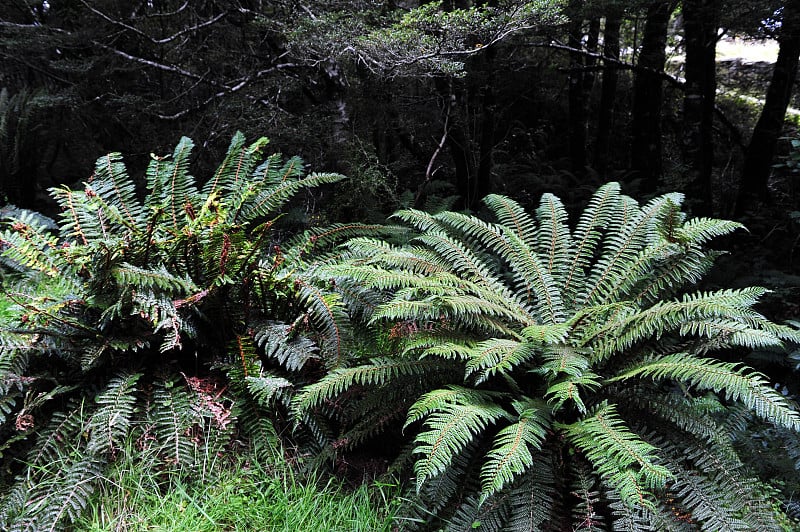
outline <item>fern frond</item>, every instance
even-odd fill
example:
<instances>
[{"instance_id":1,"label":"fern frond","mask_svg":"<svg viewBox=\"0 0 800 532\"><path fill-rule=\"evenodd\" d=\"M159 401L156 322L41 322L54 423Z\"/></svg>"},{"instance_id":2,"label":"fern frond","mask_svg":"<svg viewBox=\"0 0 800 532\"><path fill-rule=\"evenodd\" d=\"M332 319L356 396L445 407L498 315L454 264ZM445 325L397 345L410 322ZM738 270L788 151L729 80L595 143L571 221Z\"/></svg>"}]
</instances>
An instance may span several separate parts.
<instances>
[{"instance_id":1,"label":"fern frond","mask_svg":"<svg viewBox=\"0 0 800 532\"><path fill-rule=\"evenodd\" d=\"M490 425L505 415L505 411L492 401L483 400L462 404L447 403L426 418L423 426L429 430L419 433L415 439L415 454L423 455L416 461L414 468L418 493L428 479L442 473L451 463L453 459L469 442Z\"/></svg>"},{"instance_id":2,"label":"fern frond","mask_svg":"<svg viewBox=\"0 0 800 532\"><path fill-rule=\"evenodd\" d=\"M252 334L257 345L263 350L266 357L275 359L284 367L291 371L297 371L302 369L309 360L319 360L318 347L311 339L301 335L293 335L288 325L275 322L268 322L255 326Z\"/></svg>"},{"instance_id":3,"label":"fern frond","mask_svg":"<svg viewBox=\"0 0 800 532\"><path fill-rule=\"evenodd\" d=\"M646 362L625 372L610 380L611 382L637 377L651 378L655 380L670 379L683 382L700 390L711 390L718 394L723 392L726 398L733 401L740 401L762 418L774 424L796 430L800 430L800 416L792 405L780 394L772 389L767 378L761 374L744 369L737 364L721 362L713 359L696 357L686 353L677 353Z\"/></svg>"},{"instance_id":4,"label":"fern frond","mask_svg":"<svg viewBox=\"0 0 800 532\"><path fill-rule=\"evenodd\" d=\"M88 504L95 488L95 484L101 477L101 468L93 456L89 455L83 459L75 461L56 473L56 477L45 483L45 494L33 493L32 499L43 497L38 501L34 502L31 509L35 516L36 530L53 532L62 529L66 523L76 522Z\"/></svg>"},{"instance_id":5,"label":"fern frond","mask_svg":"<svg viewBox=\"0 0 800 532\"><path fill-rule=\"evenodd\" d=\"M287 169L286 179L276 183L265 181L263 185L256 188L253 193L236 213L235 223L247 224L259 218L265 218L274 214L301 189L316 187L321 185L334 183L345 179L343 175L331 173L313 173L303 177L296 178L295 173L303 170L298 158L292 160L296 163ZM255 173L259 174L260 170L256 169Z\"/></svg>"},{"instance_id":6,"label":"fern frond","mask_svg":"<svg viewBox=\"0 0 800 532\"><path fill-rule=\"evenodd\" d=\"M252 393L258 403L263 407L270 407L277 396L284 394L293 387L293 383L285 378L266 373L258 376L247 376L245 380L248 390Z\"/></svg>"},{"instance_id":7,"label":"fern frond","mask_svg":"<svg viewBox=\"0 0 800 532\"><path fill-rule=\"evenodd\" d=\"M8 228L0 234L0 247L2 257L16 270L34 270L50 277L55 277L60 274L59 267L62 261L56 249L58 242L57 238L45 232L43 227L18 221L10 224Z\"/></svg>"},{"instance_id":8,"label":"fern frond","mask_svg":"<svg viewBox=\"0 0 800 532\"><path fill-rule=\"evenodd\" d=\"M599 188L593 195L588 205L581 215L573 235L573 240L576 246L572 261L567 270L564 283L563 291L566 301L573 301L576 294L583 284L588 266L598 251L597 247L601 240L602 234L601 228L604 228L615 214L619 205L619 194L620 188L618 183L610 182Z\"/></svg>"},{"instance_id":9,"label":"fern frond","mask_svg":"<svg viewBox=\"0 0 800 532\"><path fill-rule=\"evenodd\" d=\"M113 269L113 276L120 285L134 287L138 290L145 289L162 291L172 295L181 295L190 294L199 290L193 281L187 276L178 276L171 272L163 265L153 268L143 268L127 263L123 263Z\"/></svg>"},{"instance_id":10,"label":"fern frond","mask_svg":"<svg viewBox=\"0 0 800 532\"><path fill-rule=\"evenodd\" d=\"M536 212L536 216L538 223L538 230L535 236L535 240L537 244L536 249L539 255L547 261L547 270L560 287L564 284L568 275L570 265L573 261L574 246L568 225L568 215L561 200L551 194L544 194L541 199L540 205Z\"/></svg>"},{"instance_id":11,"label":"fern frond","mask_svg":"<svg viewBox=\"0 0 800 532\"><path fill-rule=\"evenodd\" d=\"M305 412L340 394L345 390L357 385L362 386L381 386L402 375L421 375L441 367L444 361L429 358L418 360L412 360L385 358L374 358L367 364L350 368L335 368L318 381L303 388L293 402L293 410L298 414Z\"/></svg>"},{"instance_id":12,"label":"fern frond","mask_svg":"<svg viewBox=\"0 0 800 532\"><path fill-rule=\"evenodd\" d=\"M94 173L90 181L91 188L96 195L101 198L107 207L103 210L113 217L115 211L119 213L119 222L123 225L134 228L140 224L144 213L143 208L136 196L135 182L128 175L126 167L122 160L121 153L111 153L97 160Z\"/></svg>"},{"instance_id":13,"label":"fern frond","mask_svg":"<svg viewBox=\"0 0 800 532\"><path fill-rule=\"evenodd\" d=\"M455 385L448 385L447 387L431 391L421 396L410 408L408 412L405 424L403 427L404 430L410 425L422 419L433 412L443 410L449 405L467 405L482 402L490 398L496 400L503 396L495 392L482 391Z\"/></svg>"},{"instance_id":14,"label":"fern frond","mask_svg":"<svg viewBox=\"0 0 800 532\"><path fill-rule=\"evenodd\" d=\"M87 429L90 435L87 450L92 453L98 455L109 453L120 446L129 433L135 406L136 396L136 383L142 375L138 374L119 375L110 380L104 391L95 397L95 403L100 406L93 414L87 425Z\"/></svg>"},{"instance_id":15,"label":"fern frond","mask_svg":"<svg viewBox=\"0 0 800 532\"><path fill-rule=\"evenodd\" d=\"M171 463L187 465L195 462L195 446L190 437L189 430L197 421L190 397L186 390L179 386L174 381L168 380L157 383L153 390L153 397L151 409L149 415L162 451Z\"/></svg>"},{"instance_id":16,"label":"fern frond","mask_svg":"<svg viewBox=\"0 0 800 532\"><path fill-rule=\"evenodd\" d=\"M649 243L658 234L654 229L661 219L682 202L682 196L678 194L668 194L653 199L643 207L636 210L629 221L623 217L618 220L611 219L615 224L606 236L602 253L595 265L585 287L577 298L578 303L585 305L594 305L606 302L610 285L625 271L630 263L635 261L640 250Z\"/></svg>"},{"instance_id":17,"label":"fern frond","mask_svg":"<svg viewBox=\"0 0 800 532\"><path fill-rule=\"evenodd\" d=\"M653 506L652 496L649 490L661 490L673 476L666 468L656 463L655 447L647 443L627 428L617 414L614 405L603 403L593 410L591 415L570 425L559 425L573 444L583 452L596 470L620 495L623 501L630 506Z\"/></svg>"},{"instance_id":18,"label":"fern frond","mask_svg":"<svg viewBox=\"0 0 800 532\"><path fill-rule=\"evenodd\" d=\"M513 251L513 255L506 257L511 266L516 287L524 287L526 291L525 300L536 305L538 314L545 323L559 323L564 321L564 305L559 288L543 263L532 248L505 227L502 227L503 232L509 244Z\"/></svg>"},{"instance_id":19,"label":"fern frond","mask_svg":"<svg viewBox=\"0 0 800 532\"><path fill-rule=\"evenodd\" d=\"M465 378L468 378L480 372L475 378L475 383L479 384L499 373L507 373L531 360L536 355L532 344L497 338L493 338L479 343L468 353L469 359L466 365Z\"/></svg>"},{"instance_id":20,"label":"fern frond","mask_svg":"<svg viewBox=\"0 0 800 532\"><path fill-rule=\"evenodd\" d=\"M579 413L583 414L587 413L587 408L582 397L582 392L587 391L596 391L600 386L600 377L596 374L590 371L579 372L575 375L551 383L545 392L544 397L554 410L561 410L566 403L574 403L575 407Z\"/></svg>"},{"instance_id":21,"label":"fern frond","mask_svg":"<svg viewBox=\"0 0 800 532\"><path fill-rule=\"evenodd\" d=\"M505 529L512 531L525 531L540 530L548 523L555 523L558 492L552 453L545 447L533 456L533 462L526 472L511 488L508 499L509 513Z\"/></svg>"},{"instance_id":22,"label":"fern frond","mask_svg":"<svg viewBox=\"0 0 800 532\"><path fill-rule=\"evenodd\" d=\"M77 439L83 430L86 421L83 400L74 400L69 402L66 409L55 413L51 418L46 428L38 438L35 446L28 455L28 463L35 467L41 466L59 461L64 450Z\"/></svg>"},{"instance_id":23,"label":"fern frond","mask_svg":"<svg viewBox=\"0 0 800 532\"><path fill-rule=\"evenodd\" d=\"M487 206L495 215L500 223L504 226L527 246L533 249L536 244L535 236L537 228L534 220L517 202L507 197L493 194L489 194L483 201Z\"/></svg>"},{"instance_id":24,"label":"fern frond","mask_svg":"<svg viewBox=\"0 0 800 532\"><path fill-rule=\"evenodd\" d=\"M341 297L336 292L327 292L298 278L296 280L298 302L305 308L310 321L313 325L315 332L321 335L320 347L324 356L326 351L330 349L331 357L326 357L327 363L332 367L336 367L340 364L344 343L348 340L349 318L341 304Z\"/></svg>"},{"instance_id":25,"label":"fern frond","mask_svg":"<svg viewBox=\"0 0 800 532\"><path fill-rule=\"evenodd\" d=\"M513 402L513 407L519 416L514 423L500 430L494 440L491 451L487 455L480 474L482 487L481 502L501 490L518 476L526 472L535 465L531 451L538 451L541 447L550 425L550 418L547 411L546 405L539 401L527 398Z\"/></svg>"}]
</instances>

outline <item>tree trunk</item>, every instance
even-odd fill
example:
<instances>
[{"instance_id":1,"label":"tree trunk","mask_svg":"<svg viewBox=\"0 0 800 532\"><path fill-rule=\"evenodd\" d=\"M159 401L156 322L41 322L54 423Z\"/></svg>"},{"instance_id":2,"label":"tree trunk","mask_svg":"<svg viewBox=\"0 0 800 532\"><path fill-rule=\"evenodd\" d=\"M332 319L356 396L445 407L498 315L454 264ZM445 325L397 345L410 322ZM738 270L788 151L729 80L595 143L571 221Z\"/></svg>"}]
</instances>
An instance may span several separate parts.
<instances>
[{"instance_id":1,"label":"tree trunk","mask_svg":"<svg viewBox=\"0 0 800 532\"><path fill-rule=\"evenodd\" d=\"M495 113L496 105L494 92L495 72L494 62L496 53L494 48L489 48L483 55L483 59L485 74L485 81L481 89L482 97L482 113L480 127L480 145L479 150L480 154L475 191L476 200L480 200L493 191L492 174L494 163L494 154L496 122Z\"/></svg>"},{"instance_id":2,"label":"tree trunk","mask_svg":"<svg viewBox=\"0 0 800 532\"><path fill-rule=\"evenodd\" d=\"M586 150L587 136L587 109L584 85L584 58L582 52L570 52L570 67L568 84L568 130L569 154L571 169L574 174L579 176L584 174L587 163L587 154ZM570 22L568 26L568 46L575 50L580 50L582 46L582 28L583 20L581 12L583 0L570 0L568 8L569 10Z\"/></svg>"},{"instance_id":3,"label":"tree trunk","mask_svg":"<svg viewBox=\"0 0 800 532\"><path fill-rule=\"evenodd\" d=\"M675 2L660 0L649 3L644 32L634 82L632 129L632 146L631 167L635 178L640 180L640 188L644 193L656 191L662 172L661 111L663 95L662 77L666 56L665 50L669 18L675 7Z\"/></svg>"},{"instance_id":4,"label":"tree trunk","mask_svg":"<svg viewBox=\"0 0 800 532\"><path fill-rule=\"evenodd\" d=\"M621 11L613 6L606 15L605 26L603 30L603 37L604 43L603 56L612 60L604 64L602 78L601 95L594 156L594 166L598 173L602 176L607 172L609 152L618 77L618 67L612 61L618 61L620 56L620 41Z\"/></svg>"},{"instance_id":5,"label":"tree trunk","mask_svg":"<svg viewBox=\"0 0 800 532\"><path fill-rule=\"evenodd\" d=\"M683 105L683 134L682 143L684 163L688 169L690 179L689 198L695 202L693 209L695 215L709 215L713 213L712 203L713 133L713 121L716 91L716 49L718 24L721 8L721 0L683 0L683 11L686 53L685 72L685 93Z\"/></svg>"},{"instance_id":6,"label":"tree trunk","mask_svg":"<svg viewBox=\"0 0 800 532\"><path fill-rule=\"evenodd\" d=\"M785 3L779 37L779 51L760 117L755 127L745 155L742 180L737 200L736 213L741 214L757 206L753 202L769 202L768 181L777 143L784 121L798 69L798 59L800 55L800 0L790 0Z\"/></svg>"}]
</instances>

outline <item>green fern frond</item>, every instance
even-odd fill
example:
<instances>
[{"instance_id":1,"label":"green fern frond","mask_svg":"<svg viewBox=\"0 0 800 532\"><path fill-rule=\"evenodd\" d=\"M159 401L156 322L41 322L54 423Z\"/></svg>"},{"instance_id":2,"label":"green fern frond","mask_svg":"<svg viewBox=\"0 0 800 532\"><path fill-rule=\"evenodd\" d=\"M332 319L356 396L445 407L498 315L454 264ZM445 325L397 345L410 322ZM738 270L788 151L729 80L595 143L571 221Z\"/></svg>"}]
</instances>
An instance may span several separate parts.
<instances>
[{"instance_id":1,"label":"green fern frond","mask_svg":"<svg viewBox=\"0 0 800 532\"><path fill-rule=\"evenodd\" d=\"M368 238L356 238L348 241L345 245L356 263L366 263L371 260L378 261L387 268L400 271L405 271L422 276L432 275L446 271L446 267L442 266L437 255L430 251L420 247L402 248L395 247L388 243ZM349 264L339 264L334 267L347 268ZM358 275L357 269L353 271Z\"/></svg>"},{"instance_id":2,"label":"green fern frond","mask_svg":"<svg viewBox=\"0 0 800 532\"><path fill-rule=\"evenodd\" d=\"M95 397L95 402L98 406L87 425L87 430L89 434L88 451L98 455L108 453L118 448L129 434L135 407L136 397L136 385L138 380L142 375L137 373L128 375L122 374L110 380L104 391Z\"/></svg>"},{"instance_id":3,"label":"green fern frond","mask_svg":"<svg viewBox=\"0 0 800 532\"><path fill-rule=\"evenodd\" d=\"M28 463L35 467L41 466L59 461L65 448L69 448L69 444L75 442L82 434L86 419L83 400L74 400L69 402L65 409L57 412L52 416L46 428L37 439L36 445L28 455Z\"/></svg>"},{"instance_id":4,"label":"green fern frond","mask_svg":"<svg viewBox=\"0 0 800 532\"><path fill-rule=\"evenodd\" d=\"M558 425L577 448L581 449L597 471L620 495L623 501L630 506L653 506L651 490L662 490L673 475L669 470L655 462L657 449L629 430L618 416L614 405L604 403L595 408L590 416L569 425Z\"/></svg>"},{"instance_id":5,"label":"green fern frond","mask_svg":"<svg viewBox=\"0 0 800 532\"><path fill-rule=\"evenodd\" d=\"M345 390L357 385L362 386L381 386L402 375L422 375L427 372L441 367L443 361L429 358L420 360L410 360L386 358L374 358L367 364L350 368L335 368L318 381L307 386L301 391L293 402L293 409L298 414L305 412L340 394Z\"/></svg>"},{"instance_id":6,"label":"green fern frond","mask_svg":"<svg viewBox=\"0 0 800 532\"><path fill-rule=\"evenodd\" d=\"M546 405L540 401L525 398L512 404L519 416L514 423L500 430L494 440L491 451L487 455L480 474L482 487L481 502L501 490L518 476L529 470L534 465L534 459L531 451L538 451L541 447L550 425L550 419Z\"/></svg>"},{"instance_id":7,"label":"green fern frond","mask_svg":"<svg viewBox=\"0 0 800 532\"><path fill-rule=\"evenodd\" d=\"M140 224L144 213L143 208L136 196L135 182L128 175L120 153L111 153L97 160L94 173L90 181L91 188L96 195L101 198L107 207L105 211L110 214L115 211L120 214L119 221L123 226L135 227Z\"/></svg>"},{"instance_id":8,"label":"green fern frond","mask_svg":"<svg viewBox=\"0 0 800 532\"><path fill-rule=\"evenodd\" d=\"M345 342L348 340L349 318L341 303L341 298L338 293L325 291L298 278L296 282L298 303L307 310L308 318L313 325L315 332L321 335L320 347L324 356L330 350L331 357L325 357L327 364L331 367L337 367L340 363Z\"/></svg>"},{"instance_id":9,"label":"green fern frond","mask_svg":"<svg viewBox=\"0 0 800 532\"><path fill-rule=\"evenodd\" d=\"M163 265L153 268L146 269L127 263L123 263L112 270L114 278L120 285L137 287L137 289L158 290L173 295L186 295L200 290L188 276L179 276L172 273Z\"/></svg>"},{"instance_id":10,"label":"green fern frond","mask_svg":"<svg viewBox=\"0 0 800 532\"><path fill-rule=\"evenodd\" d=\"M510 490L508 498L509 514L506 525L506 529L512 531L525 531L540 530L548 523L555 523L557 519L556 515L558 490L552 453L545 447L535 454L531 465L525 474L520 477Z\"/></svg>"},{"instance_id":11,"label":"green fern frond","mask_svg":"<svg viewBox=\"0 0 800 532\"><path fill-rule=\"evenodd\" d=\"M182 137L176 146L171 158L164 167L162 172L159 176L163 181L163 186L166 202L164 208L168 220L172 222L173 229L178 230L188 214L186 209L199 204L194 178L189 173L189 158L194 145L193 141L187 137Z\"/></svg>"},{"instance_id":12,"label":"green fern frond","mask_svg":"<svg viewBox=\"0 0 800 532\"><path fill-rule=\"evenodd\" d=\"M54 236L49 234L40 226L19 221L10 223L6 229L0 235L0 244L2 248L2 257L18 270L32 270L43 274L49 277L55 277L60 274L59 266L62 261L57 251L58 239Z\"/></svg>"},{"instance_id":13,"label":"green fern frond","mask_svg":"<svg viewBox=\"0 0 800 532\"><path fill-rule=\"evenodd\" d=\"M468 352L469 359L466 364L465 379L475 375L475 383L479 384L499 373L508 373L517 367L530 361L536 354L531 343L522 343L511 340L493 338L479 343Z\"/></svg>"},{"instance_id":14,"label":"green fern frond","mask_svg":"<svg viewBox=\"0 0 800 532\"><path fill-rule=\"evenodd\" d=\"M152 404L149 414L154 430L162 451L167 459L174 464L188 465L195 462L195 446L190 437L189 430L197 421L191 399L187 391L181 387L176 385L174 381L169 380L158 383L154 386Z\"/></svg>"},{"instance_id":15,"label":"green fern frond","mask_svg":"<svg viewBox=\"0 0 800 532\"><path fill-rule=\"evenodd\" d=\"M288 325L275 322L268 322L255 326L252 334L256 343L263 351L265 356L276 360L284 367L291 371L301 370L308 361L319 359L318 349L315 343L307 337L300 335L293 335Z\"/></svg>"},{"instance_id":16,"label":"green fern frond","mask_svg":"<svg viewBox=\"0 0 800 532\"><path fill-rule=\"evenodd\" d=\"M245 136L240 130L233 135L225 157L213 176L204 186L202 190L204 196L210 196L222 190L233 190L240 181L244 181L252 171L252 167L248 168L246 164L253 164L247 152L252 150L244 150L246 140ZM264 137L252 145L260 147L268 142Z\"/></svg>"},{"instance_id":17,"label":"green fern frond","mask_svg":"<svg viewBox=\"0 0 800 532\"><path fill-rule=\"evenodd\" d=\"M409 409L403 429L405 430L408 426L422 419L433 412L444 410L449 405L467 405L474 403L482 402L488 399L498 400L502 395L495 392L480 391L470 388L454 385L449 385L445 388L437 389L429 392L421 396Z\"/></svg>"},{"instance_id":18,"label":"green fern frond","mask_svg":"<svg viewBox=\"0 0 800 532\"><path fill-rule=\"evenodd\" d=\"M591 364L587 356L588 352L584 350L567 345L547 345L541 352L541 356L542 362L534 371L549 378L556 377L562 375L578 378L590 371Z\"/></svg>"},{"instance_id":19,"label":"green fern frond","mask_svg":"<svg viewBox=\"0 0 800 532\"><path fill-rule=\"evenodd\" d=\"M577 298L578 303L585 305L601 304L608 301L608 290L613 283L628 267L631 262L635 262L641 249L650 243L656 233L654 228L660 219L682 202L682 196L678 194L668 194L653 199L643 207L636 210L629 220L624 216L615 221L613 217L608 221L613 224L603 241L604 245L601 256L595 264L585 286Z\"/></svg>"},{"instance_id":20,"label":"green fern frond","mask_svg":"<svg viewBox=\"0 0 800 532\"><path fill-rule=\"evenodd\" d=\"M255 189L253 193L236 213L232 222L246 224L260 218L266 218L274 214L301 189L315 187L326 184L333 184L346 178L342 175L331 173L313 173L303 177L291 176L282 181L275 183L266 182ZM297 169L302 170L302 165L297 164L289 174L293 174Z\"/></svg>"},{"instance_id":21,"label":"green fern frond","mask_svg":"<svg viewBox=\"0 0 800 532\"><path fill-rule=\"evenodd\" d=\"M490 425L506 415L505 411L491 400L471 402L467 404L446 403L425 418L424 427L429 429L419 433L415 439L415 454L423 455L416 461L414 468L418 492L428 479L441 474L451 463L453 459L469 442Z\"/></svg>"},{"instance_id":22,"label":"green fern frond","mask_svg":"<svg viewBox=\"0 0 800 532\"><path fill-rule=\"evenodd\" d=\"M568 216L563 204L557 197L551 194L544 194L541 199L540 205L536 212L536 216L538 223L538 231L535 236L536 249L540 257L547 261L547 270L557 283L561 286L566 280L570 265L573 261L574 246L568 225Z\"/></svg>"},{"instance_id":23,"label":"green fern frond","mask_svg":"<svg viewBox=\"0 0 800 532\"><path fill-rule=\"evenodd\" d=\"M51 479L32 494L33 501L29 510L35 517L35 530L54 532L63 528L65 524L75 522L89 503L97 482L101 477L101 470L98 464L91 455L69 464L64 468L56 472L55 478Z\"/></svg>"},{"instance_id":24,"label":"green fern frond","mask_svg":"<svg viewBox=\"0 0 800 532\"><path fill-rule=\"evenodd\" d=\"M527 246L533 249L536 244L535 238L537 226L534 219L516 202L508 197L493 194L489 194L483 201L487 206L495 215L500 223L504 226Z\"/></svg>"},{"instance_id":25,"label":"green fern frond","mask_svg":"<svg viewBox=\"0 0 800 532\"><path fill-rule=\"evenodd\" d=\"M588 205L584 210L579 220L573 235L573 240L576 246L572 261L567 270L565 278L563 292L567 301L573 301L577 292L583 285L587 269L595 254L599 252L598 246L601 241L602 231L617 212L620 200L619 195L620 187L618 183L610 182L599 188L593 195Z\"/></svg>"},{"instance_id":26,"label":"green fern frond","mask_svg":"<svg viewBox=\"0 0 800 532\"><path fill-rule=\"evenodd\" d=\"M545 392L544 397L552 407L554 411L561 410L565 404L572 403L579 413L583 414L587 413L587 407L583 400L582 395L584 391L595 391L601 386L600 377L591 371L579 372L576 375L567 377L556 382L551 383ZM570 369L574 372L574 368Z\"/></svg>"},{"instance_id":27,"label":"green fern frond","mask_svg":"<svg viewBox=\"0 0 800 532\"><path fill-rule=\"evenodd\" d=\"M266 373L258 376L249 376L245 378L248 390L252 393L257 402L263 407L270 407L275 399L277 397L284 394L293 388L293 383L285 378Z\"/></svg>"},{"instance_id":28,"label":"green fern frond","mask_svg":"<svg viewBox=\"0 0 800 532\"><path fill-rule=\"evenodd\" d=\"M742 368L739 364L721 362L713 359L696 357L686 353L677 353L646 362L625 372L609 380L611 382L629 379L633 377L650 378L655 380L670 379L683 382L699 390L711 390L717 393L723 393L728 400L740 401L762 418L774 424L796 430L800 430L800 415L782 395L773 390L765 376Z\"/></svg>"}]
</instances>

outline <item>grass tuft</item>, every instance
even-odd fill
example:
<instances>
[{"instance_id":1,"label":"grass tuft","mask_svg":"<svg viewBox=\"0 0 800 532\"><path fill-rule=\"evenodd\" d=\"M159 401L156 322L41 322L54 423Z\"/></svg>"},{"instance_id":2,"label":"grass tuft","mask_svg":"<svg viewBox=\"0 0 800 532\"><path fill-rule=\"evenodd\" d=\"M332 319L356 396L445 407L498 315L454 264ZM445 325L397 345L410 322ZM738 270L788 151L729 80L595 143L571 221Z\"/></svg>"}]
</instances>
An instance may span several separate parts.
<instances>
[{"instance_id":1,"label":"grass tuft","mask_svg":"<svg viewBox=\"0 0 800 532\"><path fill-rule=\"evenodd\" d=\"M333 479L322 481L317 477L300 477L279 460L250 453L235 453L236 457L218 457L206 476L158 470L155 460L149 462L140 453L133 462L125 460L112 467L102 486L90 503L75 529L90 531L192 531L201 532L262 530L269 531L325 531L360 532L391 531L399 502L399 487L393 484L364 484L352 491Z\"/></svg>"}]
</instances>

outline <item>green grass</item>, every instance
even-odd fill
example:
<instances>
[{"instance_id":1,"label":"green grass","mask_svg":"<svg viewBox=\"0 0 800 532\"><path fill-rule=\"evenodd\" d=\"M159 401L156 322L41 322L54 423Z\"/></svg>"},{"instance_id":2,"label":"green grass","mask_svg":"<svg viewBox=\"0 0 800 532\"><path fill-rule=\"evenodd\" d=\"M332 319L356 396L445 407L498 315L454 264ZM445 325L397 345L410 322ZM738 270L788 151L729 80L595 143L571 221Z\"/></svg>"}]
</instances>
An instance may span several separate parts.
<instances>
[{"instance_id":1,"label":"green grass","mask_svg":"<svg viewBox=\"0 0 800 532\"><path fill-rule=\"evenodd\" d=\"M77 523L75 529L85 531L285 531L289 532L320 531L364 532L391 531L399 499L397 486L375 483L348 490L335 480L321 482L315 478L300 478L277 458L257 459L253 452L232 459L223 457L204 470L214 472L203 474L200 468L195 476L159 471L150 467L140 454L135 464L125 460L114 467L84 513L83 519Z\"/></svg>"}]
</instances>

